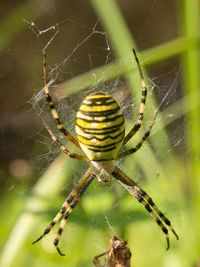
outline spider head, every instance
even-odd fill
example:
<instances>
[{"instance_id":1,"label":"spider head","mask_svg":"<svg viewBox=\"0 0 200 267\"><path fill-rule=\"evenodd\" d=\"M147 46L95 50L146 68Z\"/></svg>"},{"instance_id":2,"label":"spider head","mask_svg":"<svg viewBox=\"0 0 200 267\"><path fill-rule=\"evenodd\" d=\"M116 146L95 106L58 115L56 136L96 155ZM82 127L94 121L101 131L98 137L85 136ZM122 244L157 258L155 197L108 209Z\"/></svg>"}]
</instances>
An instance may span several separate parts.
<instances>
[{"instance_id":1,"label":"spider head","mask_svg":"<svg viewBox=\"0 0 200 267\"><path fill-rule=\"evenodd\" d=\"M97 177L100 184L104 184L109 185L110 183L111 174L113 171L115 167L115 164L113 160L109 161L91 161L91 163L93 167L93 172Z\"/></svg>"}]
</instances>

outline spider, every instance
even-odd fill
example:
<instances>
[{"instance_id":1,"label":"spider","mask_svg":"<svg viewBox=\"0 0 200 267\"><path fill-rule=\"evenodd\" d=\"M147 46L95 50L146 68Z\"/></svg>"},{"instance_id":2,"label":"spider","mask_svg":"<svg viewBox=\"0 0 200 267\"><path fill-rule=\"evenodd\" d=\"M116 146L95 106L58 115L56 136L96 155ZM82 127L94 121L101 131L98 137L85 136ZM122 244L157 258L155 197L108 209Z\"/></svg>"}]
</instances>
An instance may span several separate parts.
<instances>
[{"instance_id":1,"label":"spider","mask_svg":"<svg viewBox=\"0 0 200 267\"><path fill-rule=\"evenodd\" d=\"M77 147L83 151L85 155L80 155L69 151L53 134L47 126L47 128L53 140L67 156L81 161L85 161L89 164L89 168L68 196L58 212L52 221L44 230L41 236L33 242L33 244L39 241L50 232L57 222L61 219L60 227L58 229L54 244L59 254L64 256L58 245L64 228L68 218L71 213L76 206L80 198L93 180L97 177L98 181L103 184L110 181L111 176L117 179L128 192L135 197L137 201L141 203L159 226L164 234L167 242L167 250L170 246L169 237L169 230L173 233L178 240L179 238L171 224L170 220L160 211L151 198L137 183L128 176L119 168L115 164L115 160L132 154L138 151L150 134L156 118L156 112L149 127L141 139L136 146L121 152L121 148L133 137L140 128L143 123L144 111L147 93L147 89L140 63L135 50L133 48L133 53L136 63L141 82L141 100L137 120L131 130L125 136L125 127L124 118L119 106L110 94L99 92L92 93L84 98L76 115L76 124L75 129L77 138L70 134L66 128L64 128L49 92L47 80L46 59L46 53L43 51L43 64L44 86L44 91L47 104L54 120L58 130L71 142Z\"/></svg>"}]
</instances>

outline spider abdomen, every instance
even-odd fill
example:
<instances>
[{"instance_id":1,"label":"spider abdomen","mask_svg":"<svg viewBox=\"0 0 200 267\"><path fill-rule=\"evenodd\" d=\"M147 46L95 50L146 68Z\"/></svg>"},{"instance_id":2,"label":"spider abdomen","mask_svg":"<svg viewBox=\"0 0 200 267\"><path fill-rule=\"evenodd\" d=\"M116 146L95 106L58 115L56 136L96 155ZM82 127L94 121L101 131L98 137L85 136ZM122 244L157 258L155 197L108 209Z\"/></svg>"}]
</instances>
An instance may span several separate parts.
<instances>
[{"instance_id":1,"label":"spider abdomen","mask_svg":"<svg viewBox=\"0 0 200 267\"><path fill-rule=\"evenodd\" d=\"M121 147L123 142L125 131L124 122L124 118L119 106L110 94L100 93L96 93L88 96L84 99L77 113L76 118L76 128L77 138L83 151L91 161L100 161L111 160L115 158Z\"/></svg>"}]
</instances>

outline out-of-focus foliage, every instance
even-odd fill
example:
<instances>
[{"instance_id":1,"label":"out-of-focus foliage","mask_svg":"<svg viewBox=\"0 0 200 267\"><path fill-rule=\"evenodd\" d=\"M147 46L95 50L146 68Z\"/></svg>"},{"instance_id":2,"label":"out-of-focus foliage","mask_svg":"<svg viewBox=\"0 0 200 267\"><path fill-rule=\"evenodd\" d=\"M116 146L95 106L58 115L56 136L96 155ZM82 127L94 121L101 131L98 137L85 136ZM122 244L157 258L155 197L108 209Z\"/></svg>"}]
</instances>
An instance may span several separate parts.
<instances>
[{"instance_id":1,"label":"out-of-focus foliage","mask_svg":"<svg viewBox=\"0 0 200 267\"><path fill-rule=\"evenodd\" d=\"M0 32L1 82L1 122L0 148L1 152L0 179L1 184L0 249L0 267L17 266L68 266L72 267L91 266L93 257L107 248L110 237L116 235L128 241L132 254L132 266L198 267L200 263L200 184L199 180L200 168L199 158L200 144L200 106L198 94L200 88L199 61L200 63L199 38L200 9L198 0L171 1L159 0L125 1L103 0L79 1L49 1L43 3L18 1L17 5L4 3L1 8ZM77 98L81 96L81 91L94 85L94 81L109 81L122 75L137 106L140 100L140 85L132 58L131 50L133 46L142 51L139 55L143 67L149 73L144 76L151 78L149 88L155 83L153 92L149 92L145 117L147 124L151 119L153 110L162 103L160 114L152 134L151 145L148 141L137 154L120 163L128 174L138 181L171 220L180 237L178 242L170 235L171 247L169 251L165 250L165 241L163 235L142 207L113 180L111 187L101 187L94 181L71 216L62 236L61 247L67 256L61 257L57 254L53 245L54 231L34 247L31 242L40 235L45 226L51 221L67 194L87 167L60 154L55 159L52 142L46 133L37 113L32 109L33 95L43 87L41 50L51 38L52 33L47 32L37 36L37 29L30 25L32 20L42 31L58 24L59 31L47 51L49 65L62 62L84 38L84 28L102 33L94 37L89 44L72 56L69 66L54 73L56 78L62 72L62 83L56 88L58 93L67 95L78 93ZM105 64L108 51L97 54L92 49L105 47L105 40L109 41L116 59ZM103 45L100 36L106 32ZM93 27L98 20L99 27ZM125 113L130 114L132 106ZM96 61L90 59L94 54ZM68 145L72 151L75 148Z\"/></svg>"}]
</instances>

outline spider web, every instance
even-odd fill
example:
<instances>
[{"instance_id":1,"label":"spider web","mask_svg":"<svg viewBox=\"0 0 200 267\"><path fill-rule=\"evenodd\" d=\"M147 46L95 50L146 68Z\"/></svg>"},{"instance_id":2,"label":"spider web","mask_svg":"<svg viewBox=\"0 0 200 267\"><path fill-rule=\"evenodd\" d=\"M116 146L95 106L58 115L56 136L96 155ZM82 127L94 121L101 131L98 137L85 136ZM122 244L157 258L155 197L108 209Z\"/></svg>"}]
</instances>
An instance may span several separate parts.
<instances>
[{"instance_id":1,"label":"spider web","mask_svg":"<svg viewBox=\"0 0 200 267\"><path fill-rule=\"evenodd\" d=\"M58 63L56 63L52 66L47 66L50 92L55 99L57 109L64 125L74 136L75 134L74 130L75 128L75 117L79 106L85 96L96 91L109 92L114 95L114 97L120 104L122 110L128 114L131 112L126 112L127 109L132 110L128 107L128 103L124 104L122 100L123 98L127 98L125 91L127 86L120 76L112 81L104 82L99 82L94 72L95 58L99 58L99 54L103 53L103 58L105 58L102 65L105 65L115 61L109 42L107 33L103 31L98 30L99 24L98 19L92 28L85 25L77 25L80 27L86 28L87 33L73 49ZM81 65L81 59L73 58L74 55L78 53L80 49L88 50L88 54L84 57L91 76L93 79L93 85L81 91L79 90L74 93L68 87L67 96L63 95L62 88L62 82L71 75L71 69L76 67L72 65ZM41 118L44 124L49 125L48 127L56 131L52 117L46 105L43 89L40 89L33 97L30 101L34 108ZM59 26L69 21L67 20L43 30L41 30L36 26L34 22L30 22L26 20L30 28L41 41L42 35L52 31L50 38L41 50L46 52L48 58L48 47L53 46L54 40L60 31ZM96 38L100 38L101 46L94 46L92 38ZM58 137L63 140L62 136ZM124 93L122 94L123 89Z\"/></svg>"},{"instance_id":2,"label":"spider web","mask_svg":"<svg viewBox=\"0 0 200 267\"><path fill-rule=\"evenodd\" d=\"M42 45L42 50L46 52L47 58L48 79L51 93L56 100L57 108L62 121L65 127L74 135L75 116L81 101L88 94L95 91L102 91L109 92L115 96L118 100L124 113L128 118L132 118L133 114L138 111L138 107L130 106L133 100L130 98L130 94L126 93L125 101L121 101L122 92L126 92L129 90L126 83L121 76L111 81L102 83L98 81L94 71L93 71L97 65L95 61L100 57L104 59L101 64L105 65L116 61L114 57L108 34L104 31L100 30L101 26L98 19L92 27L80 24L72 20L67 19L63 21L44 29L40 29L34 22L25 21L29 26L31 30L38 38ZM50 48L57 45L57 41L56 39L61 33L62 26L69 23L72 23L85 30L85 36L73 46L70 52L65 53L59 61L50 65L48 63L48 52ZM181 67L176 67L161 77L149 79L150 86L150 90L157 92L157 97L159 101L158 109L160 110L164 109L176 99L176 92L177 84ZM67 98L63 93L59 86L64 81L82 74L81 68L83 59L86 62L87 67L83 70L87 69L90 71L93 78L93 85L77 93L70 93L70 87L67 91ZM57 132L50 114L49 113L45 103L43 90L42 89L33 97L32 102L33 106L37 111L43 122L47 123L49 127L61 141L65 143L65 139ZM55 155L59 152L59 148L55 146L51 140L48 140L48 149L45 155L41 155L41 159L46 157L48 160L46 166L54 159ZM168 78L173 72L175 74L174 81L170 81L168 85L160 86L159 83L161 79L163 80ZM174 146L178 145L182 140L179 135L174 142ZM136 176L142 176L139 169L134 172ZM79 56L80 50L84 50L84 58ZM78 176L82 174L85 168L83 167ZM173 116L173 114L167 114L167 116ZM140 99L140 95L135 97ZM106 218L107 223L110 221ZM49 147L49 143L53 144ZM45 37L48 33L48 38Z\"/></svg>"},{"instance_id":3,"label":"spider web","mask_svg":"<svg viewBox=\"0 0 200 267\"><path fill-rule=\"evenodd\" d=\"M75 116L81 101L87 95L95 91L101 91L111 93L120 105L123 112L129 118L134 109L130 105L133 100L129 92L128 87L122 77L118 77L112 81L104 82L98 82L97 78L93 70L96 65L95 60L99 57L99 53L103 53L102 57L104 58L103 65L109 64L115 61L107 33L98 29L99 27L99 23L98 19L92 28L82 25L80 26L87 30L86 36L66 55L64 55L60 62L49 66L48 61L47 60L48 76L48 82L50 87L50 92L56 100L56 105L63 124L74 136L75 120ZM59 84L62 84L63 80L68 79L69 73L73 67L73 64L81 64L81 59L73 58L80 50L85 48L89 50L85 60L88 64L88 68L93 78L93 85L90 87L76 93L70 94L70 88L68 88L68 93L67 97L60 97L56 95L56 91L59 91ZM33 97L30 101L34 109L41 119L44 125L50 129L60 141L68 146L66 143L65 138L59 134L55 126L45 101L43 90L41 88ZM51 35L43 46L42 50L45 50L48 60L48 48L56 43L56 38L60 33L60 26L64 23L70 23L67 19L65 22L59 23L46 29L40 30L35 23L26 21L36 36L41 40L44 34L51 32ZM118 194L115 197L115 203L113 204L113 208L118 209L120 204L120 200L125 193L125 191L115 187L114 183L111 182L110 187L102 190L99 196L97 181L94 186L98 196L93 196L94 201L96 198L97 207L96 209L98 213L100 203L98 199L104 199L105 203L110 201L110 196L114 192ZM98 225L105 225L110 236L117 235L116 225L113 224L118 220L110 217L106 212L100 220L95 217L87 222L88 227L91 223L94 223L98 229ZM47 168L57 154L61 150L56 146L55 146L50 138L45 136L44 143L47 142L47 152L40 155L39 160L43 158L47 159L46 164ZM71 190L79 177L81 177L87 167L83 163L78 163L79 170L75 172L71 180L67 182L62 190L65 194ZM102 46L95 46L91 43L92 39L97 37ZM87 191L84 197L87 204ZM39 166L41 169L41 174L43 171L43 167ZM88 204L89 208L92 205Z\"/></svg>"},{"instance_id":4,"label":"spider web","mask_svg":"<svg viewBox=\"0 0 200 267\"><path fill-rule=\"evenodd\" d=\"M99 20L97 20L92 28L85 25L79 25L77 26L86 29L86 34L70 52L61 59L61 61L50 66L47 61L48 75L48 83L50 88L50 92L55 99L57 109L62 122L67 129L74 135L76 113L83 98L90 93L97 91L109 92L110 93L120 100L121 93L127 86L122 78L120 77L108 82L99 83L93 70L96 66L95 59L98 58L99 54L104 53L100 57L104 59L102 64L105 65L115 61L111 47L109 43L108 36L106 32L99 30ZM70 94L70 88L68 88L67 97L60 93L60 84L71 76L71 71L75 68L74 65L81 65L81 58L73 57L82 49L88 51L84 59L87 63L87 67L93 78L93 85L77 93ZM46 103L42 87L33 97L30 102L43 123L44 127L48 127L57 138L64 144L68 146L65 139L57 130ZM43 46L42 50L46 52L48 60L48 47L56 45L56 36L60 34L60 26L64 23L75 23L77 22L67 20L50 27L46 29L40 30L34 22L30 22L26 20L32 31L39 39L42 43L42 36L50 32L52 33L49 38ZM48 146L48 149L46 153L41 155L38 159L47 159L46 165L47 169L51 161L53 161L55 157L61 150L54 144L50 137L45 136L44 144ZM82 163L78 163L79 170L75 172L71 180L67 182L62 190L65 194L71 190L76 182L81 177L88 166ZM115 231L106 214L101 220L101 224L107 225L111 232L115 234ZM122 110L128 114L128 103L125 104L121 101L120 101ZM106 192L104 198L108 192L112 192L113 188L112 183L110 187L105 189ZM94 45L92 39L100 39L99 41L101 45ZM119 204L120 196L114 205L116 208ZM79 70L74 70L73 73L80 74ZM118 192L118 196L124 194L123 190L122 193ZM93 221L98 226L97 220ZM43 173L43 166L40 172ZM89 226L91 221L87 221ZM73 150L74 146L70 149ZM87 197L87 192L85 194Z\"/></svg>"},{"instance_id":5,"label":"spider web","mask_svg":"<svg viewBox=\"0 0 200 267\"><path fill-rule=\"evenodd\" d=\"M99 21L97 20L93 27L88 27L85 25L81 25L87 32L85 37L83 37L67 55L64 54L63 58L57 63L53 63L53 65L47 66L48 70L48 79L51 92L55 98L58 111L64 125L74 136L75 117L80 103L85 96L94 91L102 91L109 92L115 96L120 104L124 114L129 118L132 118L133 114L139 108L131 106L130 105L133 100L128 92L128 86L121 76L109 82L99 83L93 69L96 67L95 60L98 56L99 52L103 51L103 65L115 62L115 60L109 40L106 32L99 30ZM181 67L177 67L161 77L154 77L153 79L149 79L150 86L150 90L155 91L157 90L157 95L159 102L158 110L164 109L176 99L176 92L177 84ZM94 81L92 86L76 93L70 94L70 87L67 91L68 93L67 97L63 96L59 86L61 84L72 75L80 75L80 72L73 65L81 65L81 61L82 59L76 56L82 48L85 50L85 46L89 53L85 56L89 71L90 71ZM45 103L43 90L42 89L33 97L32 102L33 106L41 118L44 124L48 126L63 143L66 143L63 137L58 134L51 116ZM43 46L42 50L46 52L48 59L48 49L52 46L56 45L56 38L60 33L60 24L72 22L67 20L65 21L49 27L49 28L41 30L32 22L25 21L30 25L31 30L36 34L40 41L45 34L51 32L51 35ZM59 148L53 145L51 138L48 142L48 150L46 154L41 156L48 159L47 167L59 151ZM103 219L104 223L112 234L116 234L115 224L117 219L110 218L106 214ZM159 79L167 79L173 72L175 75L174 81L166 86L159 86ZM102 39L101 46L91 45L91 40L97 36ZM80 170L74 174L74 177L80 177L87 166L80 164ZM124 191L120 192L118 191L118 198L116 199L114 207L118 206L123 195L124 195ZM67 188L72 188L75 182L73 180L65 185L64 190L70 190ZM134 176L141 176L142 174L139 169L135 171ZM125 101L121 101L122 93L123 92L130 97L125 97ZM174 146L178 144L182 141L179 136L176 140ZM107 189L108 192L117 191L112 187L115 185L111 185L110 189ZM131 218L127 218L128 221L134 221L134 216L131 216ZM95 219L94 224L99 225ZM167 114L167 116L173 116L173 114ZM87 223L90 225L91 221ZM139 98L141 96L135 96Z\"/></svg>"},{"instance_id":6,"label":"spider web","mask_svg":"<svg viewBox=\"0 0 200 267\"><path fill-rule=\"evenodd\" d=\"M77 110L83 98L89 93L96 91L103 91L111 93L119 102L125 116L129 119L134 116L139 109L133 103L134 98L140 99L141 95L131 97L128 86L125 80L120 76L113 80L108 82L99 82L95 74L95 68L115 62L115 57L109 39L109 34L102 29L98 18L92 25L85 25L75 20L66 18L65 20L51 24L47 27L41 28L38 23L24 19L24 23L28 26L40 45L39 53L41 54L41 67L36 75L41 79L41 86L29 101L32 105L31 112L35 112L40 118L42 123L39 130L28 138L35 139L37 144L45 148L37 154L36 163L37 168L36 173L40 176L44 172L57 156L60 152L59 148L55 145L45 130L44 121L59 140L68 145L65 139L57 131L53 121L46 105L43 91L42 68L42 51L45 50L47 57L48 83L50 87L50 92L54 99L62 121L65 127L74 135L74 121ZM144 77L150 82L149 91L157 96L159 109L163 111L180 97L178 88L180 75L182 68L178 61L178 67L171 68L170 62L167 72L155 76L156 71L150 71L149 75ZM103 206L102 204L110 201L110 194L116 194L115 201L112 208L119 208L121 200L126 202L128 199L122 200L126 193L120 188L115 186L112 180L110 188L99 189L97 183L91 186L95 190L91 190L84 195L86 206L91 210L96 208L88 202L94 191L98 193L93 198L97 206ZM117 223L118 217L111 216L105 212L101 218L97 218L91 213L86 219L86 227L89 228L93 223L96 229L103 225L109 230L104 235L104 239L109 240L108 235L119 235L118 227L124 224L121 222ZM52 216L49 216L49 221L53 217L66 195L81 176L87 167L83 163L79 164L71 178L61 187L62 195L56 201L51 200L53 207ZM86 72L90 72L93 79L93 85L87 88L82 91L74 92L73 88L67 88L67 96L65 95L66 91L62 89L62 83ZM184 142L184 136L179 134L182 130L182 124L176 124L174 130L168 134L172 145L169 150L173 150L177 147L181 150ZM82 30L82 35L74 41L68 36L69 25ZM144 40L143 32L149 20L148 15L145 22L143 22L143 26L137 34L139 42ZM72 229L73 232L72 226L67 225L66 230L62 237L64 248L71 245L66 243L65 234ZM135 214L127 214L125 220L129 223L136 221ZM139 168L134 170L134 177L140 178L143 174ZM63 43L71 42L71 46L63 49L63 45L60 46L61 41ZM47 243L52 243L52 235L47 238L46 246L51 250ZM167 112L163 115L170 118L176 114ZM133 198L128 205L128 208L135 203ZM81 208L77 208L76 214L82 212ZM163 155L163 151L157 151L158 155ZM95 242L92 246L101 246ZM125 91L124 101L120 101L123 96ZM171 152L166 150L165 156ZM151 9L148 13L150 17ZM82 206L81 201L78 205ZM168 33L170 32L171 28L169 28ZM104 195L103 190L106 192Z\"/></svg>"}]
</instances>

